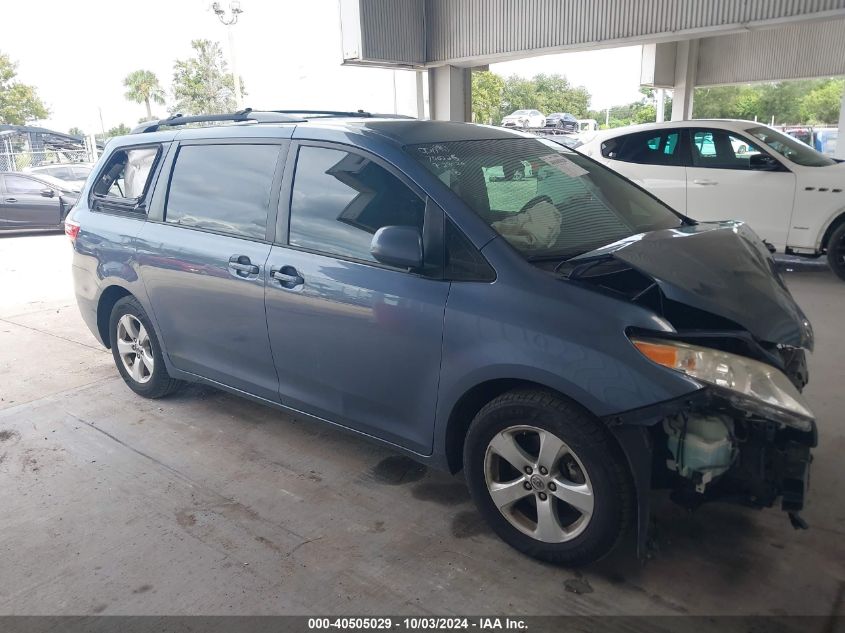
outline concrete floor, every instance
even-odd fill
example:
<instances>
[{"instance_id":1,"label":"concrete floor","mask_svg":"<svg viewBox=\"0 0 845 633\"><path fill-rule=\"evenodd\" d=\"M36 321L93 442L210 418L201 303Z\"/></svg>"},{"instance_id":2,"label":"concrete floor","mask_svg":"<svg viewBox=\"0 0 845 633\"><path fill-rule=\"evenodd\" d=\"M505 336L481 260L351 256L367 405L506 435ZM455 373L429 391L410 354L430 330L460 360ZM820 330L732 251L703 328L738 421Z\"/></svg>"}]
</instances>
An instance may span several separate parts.
<instances>
[{"instance_id":1,"label":"concrete floor","mask_svg":"<svg viewBox=\"0 0 845 633\"><path fill-rule=\"evenodd\" d=\"M818 347L811 360L811 381L806 393L819 418L821 444L815 455L810 505L804 515L813 529L794 532L783 513L712 505L691 516L658 498L657 552L645 565L624 552L581 572L540 564L509 549L488 531L473 508L462 480L428 470L371 443L207 388L192 387L169 399L152 402L133 395L118 377L110 354L98 346L77 315L69 274L70 247L64 235L0 236L0 614L485 614L845 614L845 498L843 407L845 285L827 272L790 273L787 281L815 325Z\"/></svg>"}]
</instances>

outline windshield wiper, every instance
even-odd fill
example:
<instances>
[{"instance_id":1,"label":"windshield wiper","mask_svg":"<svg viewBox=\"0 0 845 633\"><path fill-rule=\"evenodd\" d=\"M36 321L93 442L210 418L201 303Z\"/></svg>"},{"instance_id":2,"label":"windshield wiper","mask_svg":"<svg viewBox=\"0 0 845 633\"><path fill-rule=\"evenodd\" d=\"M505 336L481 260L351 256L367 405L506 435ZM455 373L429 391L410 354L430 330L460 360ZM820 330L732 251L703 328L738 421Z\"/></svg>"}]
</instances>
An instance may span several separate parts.
<instances>
[{"instance_id":1,"label":"windshield wiper","mask_svg":"<svg viewBox=\"0 0 845 633\"><path fill-rule=\"evenodd\" d=\"M549 255L544 255L528 256L526 260L532 263L538 262L561 261L566 261L591 250L592 249L583 250L566 252Z\"/></svg>"}]
</instances>

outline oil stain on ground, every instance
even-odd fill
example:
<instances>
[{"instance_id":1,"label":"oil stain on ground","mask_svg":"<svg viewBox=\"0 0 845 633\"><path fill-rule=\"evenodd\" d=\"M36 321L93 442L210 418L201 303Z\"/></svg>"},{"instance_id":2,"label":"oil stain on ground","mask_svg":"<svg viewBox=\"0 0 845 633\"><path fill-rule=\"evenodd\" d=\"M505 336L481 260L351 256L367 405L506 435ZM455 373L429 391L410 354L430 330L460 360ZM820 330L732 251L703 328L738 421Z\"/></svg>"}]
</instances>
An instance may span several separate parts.
<instances>
[{"instance_id":1,"label":"oil stain on ground","mask_svg":"<svg viewBox=\"0 0 845 633\"><path fill-rule=\"evenodd\" d=\"M427 482L416 485L412 491L412 495L417 499L426 501L430 501L447 506L453 506L462 504L470 501L470 496L465 484L455 482L443 483Z\"/></svg>"},{"instance_id":2,"label":"oil stain on ground","mask_svg":"<svg viewBox=\"0 0 845 633\"><path fill-rule=\"evenodd\" d=\"M458 539L463 539L481 535L491 535L492 531L481 516L476 510L468 510L459 512L455 515L452 521L451 528L452 536Z\"/></svg>"},{"instance_id":3,"label":"oil stain on ground","mask_svg":"<svg viewBox=\"0 0 845 633\"><path fill-rule=\"evenodd\" d=\"M186 510L181 510L176 513L176 518L177 522L181 527L186 528L191 526L196 525L197 521L195 514Z\"/></svg>"},{"instance_id":4,"label":"oil stain on ground","mask_svg":"<svg viewBox=\"0 0 845 633\"><path fill-rule=\"evenodd\" d=\"M426 474L427 470L426 466L422 465L407 457L403 456L391 456L382 460L371 469L370 475L376 482L389 485L400 485L418 481Z\"/></svg>"},{"instance_id":5,"label":"oil stain on ground","mask_svg":"<svg viewBox=\"0 0 845 633\"><path fill-rule=\"evenodd\" d=\"M588 594L594 591L588 580L579 574L576 577L568 579L564 583L564 588L566 592L578 594Z\"/></svg>"},{"instance_id":6,"label":"oil stain on ground","mask_svg":"<svg viewBox=\"0 0 845 633\"><path fill-rule=\"evenodd\" d=\"M7 442L20 437L19 433L14 430L3 429L5 430L0 430L0 442Z\"/></svg>"}]
</instances>

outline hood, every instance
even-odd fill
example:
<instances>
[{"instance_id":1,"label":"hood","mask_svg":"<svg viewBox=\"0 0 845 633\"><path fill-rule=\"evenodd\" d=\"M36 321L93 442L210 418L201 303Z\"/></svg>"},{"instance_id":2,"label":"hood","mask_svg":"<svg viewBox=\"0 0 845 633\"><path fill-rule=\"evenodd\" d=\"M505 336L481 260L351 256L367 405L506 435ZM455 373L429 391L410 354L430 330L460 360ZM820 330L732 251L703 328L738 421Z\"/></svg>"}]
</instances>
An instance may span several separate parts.
<instances>
[{"instance_id":1,"label":"hood","mask_svg":"<svg viewBox=\"0 0 845 633\"><path fill-rule=\"evenodd\" d=\"M813 347L813 332L808 320L786 287L775 267L774 260L758 236L746 225L740 222L702 223L636 235L574 258L566 262L572 279L581 265L597 260L614 259L652 279L665 297L672 301L710 313L739 325L760 341L809 349Z\"/></svg>"}]
</instances>

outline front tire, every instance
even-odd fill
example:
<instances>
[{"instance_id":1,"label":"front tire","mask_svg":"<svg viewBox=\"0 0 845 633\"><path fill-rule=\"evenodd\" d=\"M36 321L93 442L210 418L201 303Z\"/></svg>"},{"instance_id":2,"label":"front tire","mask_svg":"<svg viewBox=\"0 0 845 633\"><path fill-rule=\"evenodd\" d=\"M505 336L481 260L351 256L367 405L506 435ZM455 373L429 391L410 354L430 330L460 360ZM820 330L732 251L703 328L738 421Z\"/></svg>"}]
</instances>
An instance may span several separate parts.
<instances>
[{"instance_id":1,"label":"front tire","mask_svg":"<svg viewBox=\"0 0 845 633\"><path fill-rule=\"evenodd\" d=\"M496 533L509 545L532 557L558 564L580 565L596 561L610 552L622 538L631 524L634 505L634 494L630 474L609 433L594 417L577 405L547 391L528 389L505 393L489 403L477 414L468 431L464 451L464 466L470 492L481 513Z\"/></svg>"},{"instance_id":2,"label":"front tire","mask_svg":"<svg viewBox=\"0 0 845 633\"><path fill-rule=\"evenodd\" d=\"M161 349L148 315L135 297L128 296L117 301L112 310L109 323L111 349L116 366L127 385L136 393L147 398L155 399L163 397L178 390L184 383L170 377L165 366Z\"/></svg>"},{"instance_id":3,"label":"front tire","mask_svg":"<svg viewBox=\"0 0 845 633\"><path fill-rule=\"evenodd\" d=\"M831 269L840 279L845 280L845 222L842 222L834 231L829 239L827 247L827 256L829 265Z\"/></svg>"}]
</instances>

